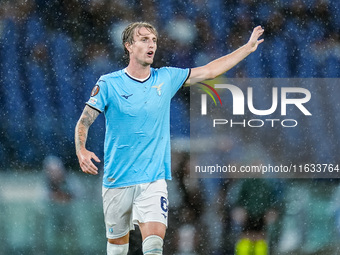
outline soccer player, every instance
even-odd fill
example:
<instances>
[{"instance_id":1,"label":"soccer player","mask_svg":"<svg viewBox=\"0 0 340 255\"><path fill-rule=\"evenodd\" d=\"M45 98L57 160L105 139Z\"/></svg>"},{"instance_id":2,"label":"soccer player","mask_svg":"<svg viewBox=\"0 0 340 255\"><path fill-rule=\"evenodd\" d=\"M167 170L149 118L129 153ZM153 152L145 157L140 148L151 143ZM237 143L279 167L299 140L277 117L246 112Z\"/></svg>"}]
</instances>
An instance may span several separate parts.
<instances>
[{"instance_id":1,"label":"soccer player","mask_svg":"<svg viewBox=\"0 0 340 255\"><path fill-rule=\"evenodd\" d=\"M171 180L170 163L170 100L184 83L191 84L204 80L215 78L234 66L256 49L263 40L258 38L265 32L260 26L254 28L249 40L245 45L231 53L200 67L183 69L171 67L166 67L155 69L151 67L157 48L158 33L151 24L143 22L136 22L127 26L122 34L124 49L129 58L129 63L127 68L101 76L92 91L90 97L76 126L75 133L76 152L82 171L88 174L98 174L98 169L92 160L100 162L99 158L85 147L89 128L100 113L104 112L106 120L106 129L104 149L104 169L102 194L107 241L107 254L123 255L128 253L129 239L129 232L134 229L134 224L138 224L142 235L142 242L143 255L163 254L163 240L166 232L168 211L168 197L166 180Z\"/></svg>"}]
</instances>

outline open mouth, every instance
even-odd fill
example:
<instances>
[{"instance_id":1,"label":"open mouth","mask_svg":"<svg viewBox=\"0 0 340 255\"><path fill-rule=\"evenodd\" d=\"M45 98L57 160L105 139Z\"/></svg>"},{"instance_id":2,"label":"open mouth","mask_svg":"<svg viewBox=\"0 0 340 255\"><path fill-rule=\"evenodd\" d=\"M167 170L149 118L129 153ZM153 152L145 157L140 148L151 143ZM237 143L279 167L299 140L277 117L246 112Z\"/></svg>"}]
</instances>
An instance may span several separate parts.
<instances>
[{"instance_id":1,"label":"open mouth","mask_svg":"<svg viewBox=\"0 0 340 255\"><path fill-rule=\"evenodd\" d=\"M154 52L152 51L148 51L150 52L147 52L148 57L149 56L153 56Z\"/></svg>"}]
</instances>

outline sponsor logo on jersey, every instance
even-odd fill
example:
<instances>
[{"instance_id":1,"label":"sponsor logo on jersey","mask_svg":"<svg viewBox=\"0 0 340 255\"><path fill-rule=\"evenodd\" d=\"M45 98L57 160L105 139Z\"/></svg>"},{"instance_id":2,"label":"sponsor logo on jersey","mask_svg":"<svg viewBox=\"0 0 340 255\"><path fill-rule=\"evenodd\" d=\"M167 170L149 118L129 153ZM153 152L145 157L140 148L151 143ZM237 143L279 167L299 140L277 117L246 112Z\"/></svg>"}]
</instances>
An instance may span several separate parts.
<instances>
[{"instance_id":1,"label":"sponsor logo on jersey","mask_svg":"<svg viewBox=\"0 0 340 255\"><path fill-rule=\"evenodd\" d=\"M131 95L120 95L123 97L126 99L127 99L134 94L129 94Z\"/></svg>"},{"instance_id":2,"label":"sponsor logo on jersey","mask_svg":"<svg viewBox=\"0 0 340 255\"><path fill-rule=\"evenodd\" d=\"M95 98L90 98L89 103L93 105L96 105L97 99Z\"/></svg>"}]
</instances>

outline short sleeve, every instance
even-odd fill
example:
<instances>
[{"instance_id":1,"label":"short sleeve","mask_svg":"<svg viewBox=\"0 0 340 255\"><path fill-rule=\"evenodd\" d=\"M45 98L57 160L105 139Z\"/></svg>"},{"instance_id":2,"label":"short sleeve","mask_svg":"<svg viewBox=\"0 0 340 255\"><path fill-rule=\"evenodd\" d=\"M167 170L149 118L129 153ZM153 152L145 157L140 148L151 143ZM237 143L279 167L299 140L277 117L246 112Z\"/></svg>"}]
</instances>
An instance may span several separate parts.
<instances>
[{"instance_id":1,"label":"short sleeve","mask_svg":"<svg viewBox=\"0 0 340 255\"><path fill-rule=\"evenodd\" d=\"M101 112L103 112L107 103L107 85L106 81L101 78L97 81L97 82L93 89L92 89L90 98L86 103L86 104L95 109Z\"/></svg>"},{"instance_id":2,"label":"short sleeve","mask_svg":"<svg viewBox=\"0 0 340 255\"><path fill-rule=\"evenodd\" d=\"M189 78L191 69L187 68L185 69L173 67L169 67L167 68L170 74L172 83L171 86L171 96L173 97L176 93L184 84L188 78Z\"/></svg>"}]
</instances>

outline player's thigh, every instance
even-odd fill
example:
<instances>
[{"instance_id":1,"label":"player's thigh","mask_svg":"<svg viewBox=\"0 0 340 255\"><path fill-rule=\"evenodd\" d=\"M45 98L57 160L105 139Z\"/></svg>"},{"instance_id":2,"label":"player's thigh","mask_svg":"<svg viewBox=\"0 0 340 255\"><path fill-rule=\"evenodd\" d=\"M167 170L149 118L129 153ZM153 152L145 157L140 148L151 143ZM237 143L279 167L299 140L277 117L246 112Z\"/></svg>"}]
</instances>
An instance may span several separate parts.
<instances>
[{"instance_id":1,"label":"player's thigh","mask_svg":"<svg viewBox=\"0 0 340 255\"><path fill-rule=\"evenodd\" d=\"M142 240L151 235L156 235L164 239L166 231L166 225L162 223L158 222L147 222L143 223L139 223L140 230L142 235Z\"/></svg>"},{"instance_id":2,"label":"player's thigh","mask_svg":"<svg viewBox=\"0 0 340 255\"><path fill-rule=\"evenodd\" d=\"M141 227L141 231L144 238L150 235L154 234L159 236L164 237L167 226L168 220L168 196L167 185L165 180L160 180L147 184L140 185L141 192L135 199L133 207L133 222Z\"/></svg>"},{"instance_id":3,"label":"player's thigh","mask_svg":"<svg viewBox=\"0 0 340 255\"><path fill-rule=\"evenodd\" d=\"M104 216L106 231L106 235L108 239L119 239L127 236L130 230L134 229L132 221L132 211L133 197L134 191L132 186L127 188L119 188L111 189L103 188L102 196L103 198L103 204Z\"/></svg>"}]
</instances>

